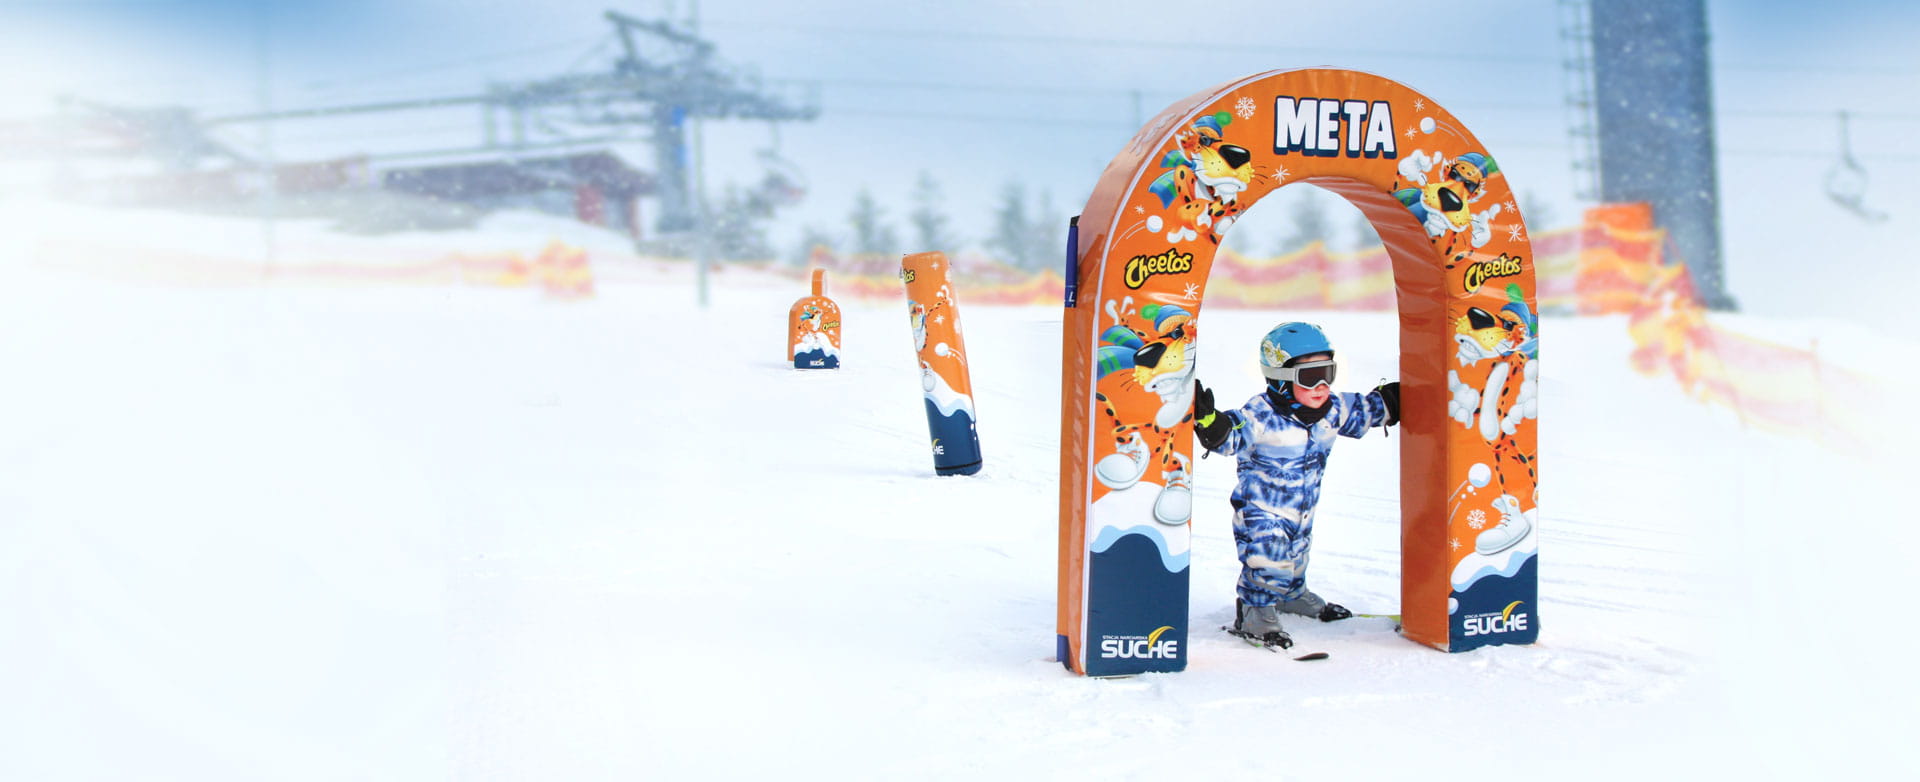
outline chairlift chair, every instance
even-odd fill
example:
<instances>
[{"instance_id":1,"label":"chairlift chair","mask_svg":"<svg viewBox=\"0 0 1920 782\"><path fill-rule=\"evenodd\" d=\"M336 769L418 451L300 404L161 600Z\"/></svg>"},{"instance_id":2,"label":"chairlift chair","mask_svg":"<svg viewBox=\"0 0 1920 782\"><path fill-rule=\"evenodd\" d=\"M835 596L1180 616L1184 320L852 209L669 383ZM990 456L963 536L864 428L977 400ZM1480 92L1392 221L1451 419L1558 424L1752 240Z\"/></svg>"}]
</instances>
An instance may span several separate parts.
<instances>
[{"instance_id":1,"label":"chairlift chair","mask_svg":"<svg viewBox=\"0 0 1920 782\"><path fill-rule=\"evenodd\" d=\"M1863 201L1867 183L1867 173L1851 154L1847 113L1843 111L1839 113L1840 127L1840 158L1829 170L1825 179L1826 193L1835 203L1864 220L1877 223L1886 220L1887 214L1866 206Z\"/></svg>"}]
</instances>

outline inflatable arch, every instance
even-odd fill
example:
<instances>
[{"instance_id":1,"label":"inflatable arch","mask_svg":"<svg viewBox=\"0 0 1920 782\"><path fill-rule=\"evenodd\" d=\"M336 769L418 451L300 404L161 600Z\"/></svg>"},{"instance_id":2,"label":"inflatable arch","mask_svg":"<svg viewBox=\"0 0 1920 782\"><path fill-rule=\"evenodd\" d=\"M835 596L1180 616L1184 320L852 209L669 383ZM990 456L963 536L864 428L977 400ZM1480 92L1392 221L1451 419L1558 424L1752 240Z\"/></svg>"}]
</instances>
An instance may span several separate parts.
<instances>
[{"instance_id":1,"label":"inflatable arch","mask_svg":"<svg viewBox=\"0 0 1920 782\"><path fill-rule=\"evenodd\" d=\"M1060 662L1077 673L1099 676L1182 670L1187 662L1190 527L1193 516L1226 528L1229 508L1194 508L1191 491L1193 378L1206 280L1222 235L1242 211L1276 188L1303 181L1339 193L1366 215L1388 249L1398 304L1401 382L1402 634L1448 652L1537 638L1536 291L1528 235L1498 162L1451 114L1402 84L1367 74L1330 68L1265 72L1198 93L1158 114L1107 167L1070 234L1063 336L1058 648Z\"/></svg>"}]
</instances>

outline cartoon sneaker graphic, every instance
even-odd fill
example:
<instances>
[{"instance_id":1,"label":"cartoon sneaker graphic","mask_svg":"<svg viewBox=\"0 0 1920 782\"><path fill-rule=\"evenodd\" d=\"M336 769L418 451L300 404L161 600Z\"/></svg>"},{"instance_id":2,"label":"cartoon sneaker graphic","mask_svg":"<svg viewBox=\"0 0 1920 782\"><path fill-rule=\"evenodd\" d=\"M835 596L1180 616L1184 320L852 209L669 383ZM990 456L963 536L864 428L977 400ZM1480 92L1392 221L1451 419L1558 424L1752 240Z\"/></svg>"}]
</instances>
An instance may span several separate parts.
<instances>
[{"instance_id":1,"label":"cartoon sneaker graphic","mask_svg":"<svg viewBox=\"0 0 1920 782\"><path fill-rule=\"evenodd\" d=\"M1517 498L1509 494L1504 494L1493 501L1492 506L1501 513L1501 520L1492 527L1484 531L1477 537L1475 547L1479 554L1490 555L1505 551L1520 542L1531 530L1531 524L1521 512Z\"/></svg>"},{"instance_id":2,"label":"cartoon sneaker graphic","mask_svg":"<svg viewBox=\"0 0 1920 782\"><path fill-rule=\"evenodd\" d=\"M1176 452L1171 455L1178 463L1174 469L1162 473L1165 484L1154 505L1153 515L1157 522L1169 525L1185 524L1191 516L1192 501L1191 482L1187 458Z\"/></svg>"},{"instance_id":3,"label":"cartoon sneaker graphic","mask_svg":"<svg viewBox=\"0 0 1920 782\"><path fill-rule=\"evenodd\" d=\"M1095 465L1094 472L1099 480L1113 490L1123 490L1132 486L1145 474L1149 459L1149 448L1138 432L1132 432L1130 440L1117 446L1116 452L1103 458Z\"/></svg>"}]
</instances>

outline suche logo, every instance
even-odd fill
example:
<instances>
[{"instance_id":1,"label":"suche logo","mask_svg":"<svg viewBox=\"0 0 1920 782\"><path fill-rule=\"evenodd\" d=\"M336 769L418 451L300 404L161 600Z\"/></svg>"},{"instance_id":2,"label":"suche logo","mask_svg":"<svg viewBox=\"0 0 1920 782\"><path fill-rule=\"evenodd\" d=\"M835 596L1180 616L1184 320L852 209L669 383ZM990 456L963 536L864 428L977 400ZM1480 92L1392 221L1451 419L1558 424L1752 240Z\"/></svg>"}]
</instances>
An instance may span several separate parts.
<instances>
[{"instance_id":1,"label":"suche logo","mask_svg":"<svg viewBox=\"0 0 1920 782\"><path fill-rule=\"evenodd\" d=\"M1525 601L1513 601L1503 611L1469 615L1464 618L1464 635L1468 637L1509 632L1521 632L1528 629L1529 614L1515 611Z\"/></svg>"},{"instance_id":2,"label":"suche logo","mask_svg":"<svg viewBox=\"0 0 1920 782\"><path fill-rule=\"evenodd\" d=\"M1100 658L1105 659L1176 659L1179 654L1179 641L1172 639L1161 640L1163 635L1174 628L1170 626L1161 626L1146 636L1104 636L1100 645Z\"/></svg>"},{"instance_id":3,"label":"suche logo","mask_svg":"<svg viewBox=\"0 0 1920 782\"><path fill-rule=\"evenodd\" d=\"M944 455L944 445L941 444L939 438L935 438L932 442L932 450L934 455Z\"/></svg>"}]
</instances>

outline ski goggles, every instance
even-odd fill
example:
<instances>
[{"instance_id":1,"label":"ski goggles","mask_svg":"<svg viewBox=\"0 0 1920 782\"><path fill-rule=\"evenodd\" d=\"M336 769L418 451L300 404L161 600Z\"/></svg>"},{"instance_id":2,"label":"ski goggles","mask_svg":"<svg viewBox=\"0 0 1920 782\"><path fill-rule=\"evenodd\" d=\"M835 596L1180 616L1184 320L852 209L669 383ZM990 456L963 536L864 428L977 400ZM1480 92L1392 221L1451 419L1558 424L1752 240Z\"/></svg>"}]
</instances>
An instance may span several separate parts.
<instances>
[{"instance_id":1,"label":"ski goggles","mask_svg":"<svg viewBox=\"0 0 1920 782\"><path fill-rule=\"evenodd\" d=\"M1263 375L1271 380L1294 383L1304 388L1311 388L1323 385L1330 385L1336 377L1336 361L1330 360L1303 362L1290 367L1275 368L1263 367Z\"/></svg>"}]
</instances>

